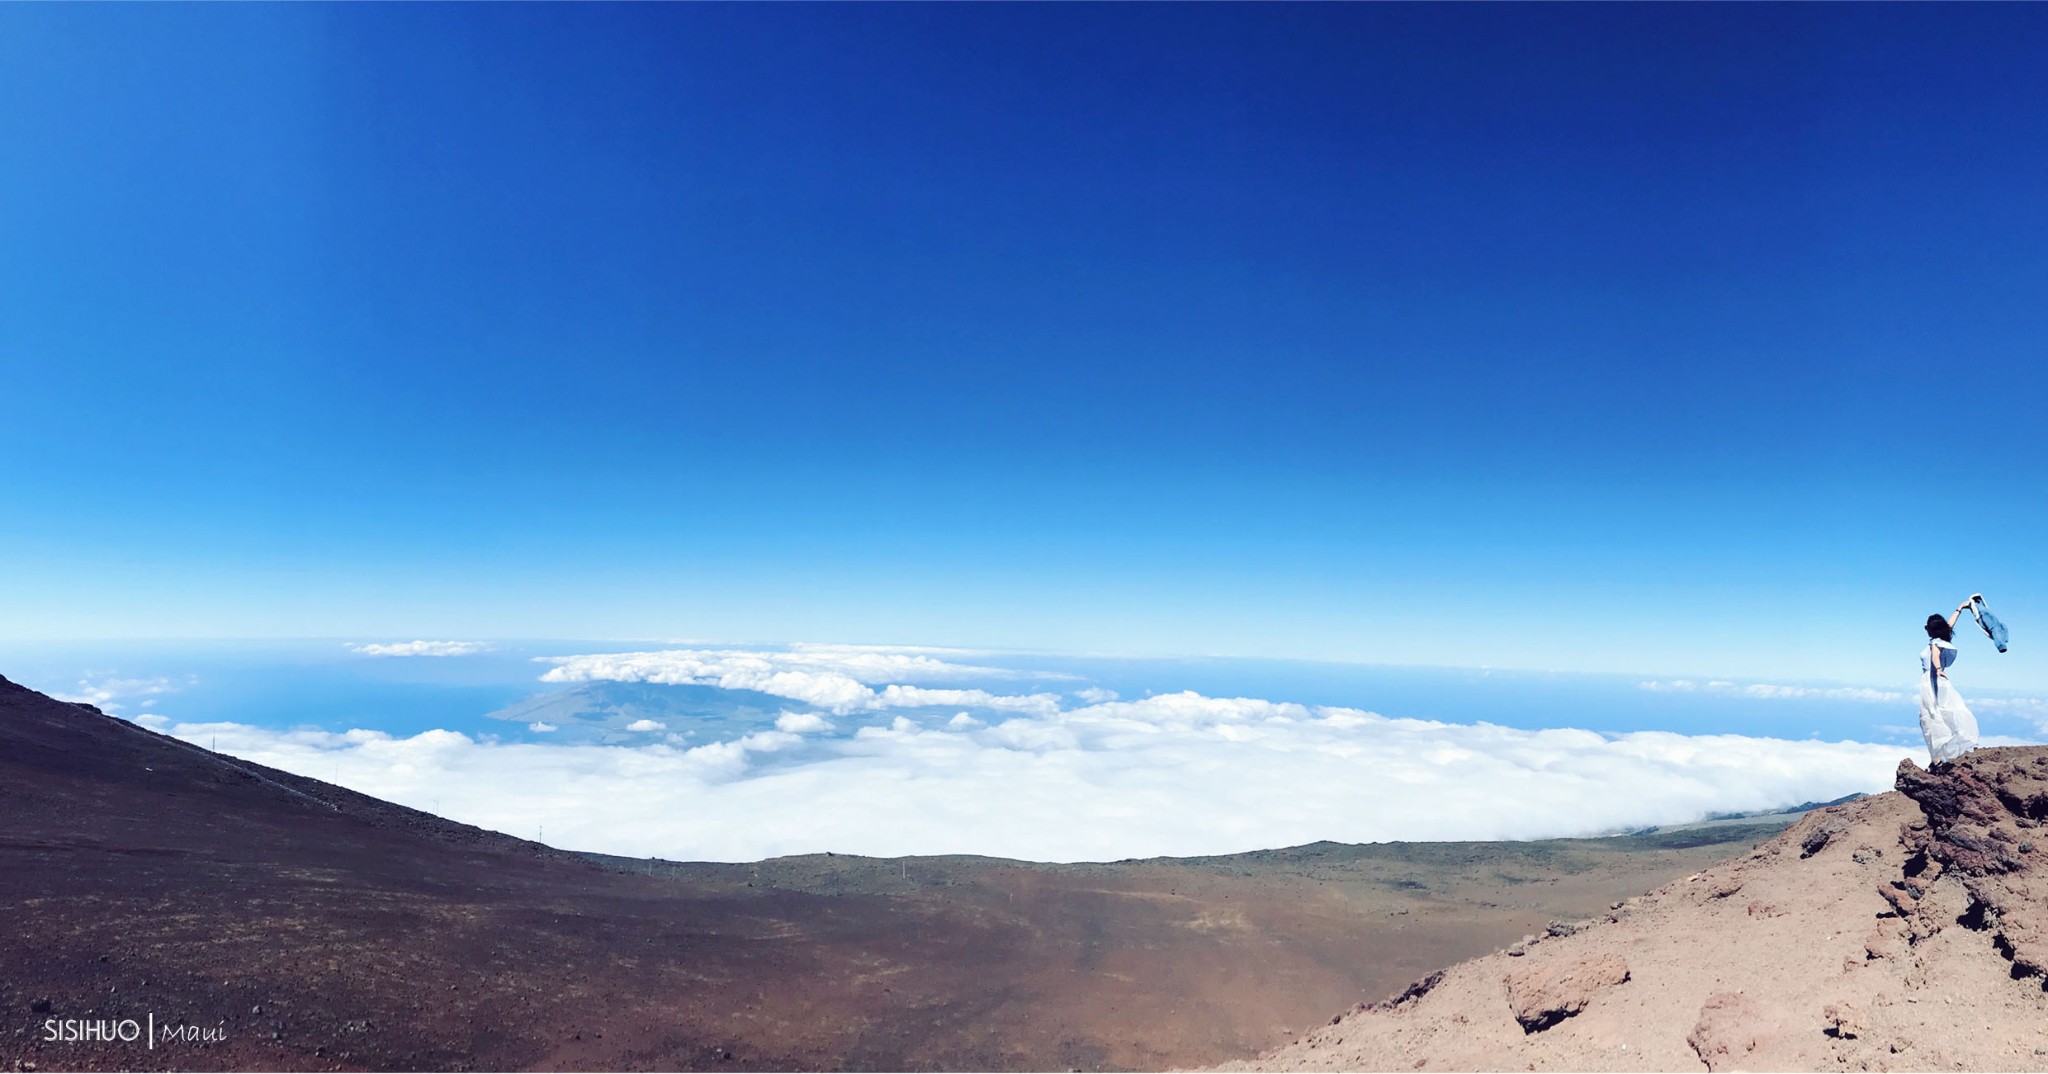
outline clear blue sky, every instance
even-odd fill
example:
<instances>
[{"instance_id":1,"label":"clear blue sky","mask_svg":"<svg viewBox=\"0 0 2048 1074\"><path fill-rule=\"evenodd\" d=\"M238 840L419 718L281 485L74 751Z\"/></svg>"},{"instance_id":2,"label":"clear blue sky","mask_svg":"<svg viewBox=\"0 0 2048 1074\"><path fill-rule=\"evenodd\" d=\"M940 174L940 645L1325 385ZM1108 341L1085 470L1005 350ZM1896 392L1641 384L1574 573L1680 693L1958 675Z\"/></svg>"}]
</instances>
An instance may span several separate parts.
<instances>
[{"instance_id":1,"label":"clear blue sky","mask_svg":"<svg viewBox=\"0 0 2048 1074\"><path fill-rule=\"evenodd\" d=\"M70 6L0 7L0 491L0 637L630 636L895 641L1843 679L1893 677L1927 613L1981 588L2016 628L2048 635L2042 357L2048 330L2048 6L1876 6ZM2019 648L1997 668L2010 682L2048 682L2048 666Z\"/></svg>"}]
</instances>

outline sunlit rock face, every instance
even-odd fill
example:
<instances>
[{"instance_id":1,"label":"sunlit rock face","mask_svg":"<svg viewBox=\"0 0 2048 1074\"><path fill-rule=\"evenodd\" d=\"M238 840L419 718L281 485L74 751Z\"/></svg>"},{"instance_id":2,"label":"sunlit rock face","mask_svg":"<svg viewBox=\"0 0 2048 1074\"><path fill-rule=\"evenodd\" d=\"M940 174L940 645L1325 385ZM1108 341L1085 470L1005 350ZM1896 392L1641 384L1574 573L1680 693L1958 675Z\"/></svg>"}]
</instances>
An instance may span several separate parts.
<instances>
[{"instance_id":1,"label":"sunlit rock face","mask_svg":"<svg viewBox=\"0 0 2048 1074\"><path fill-rule=\"evenodd\" d=\"M1956 877L1973 899L1966 921L1992 933L1994 943L2011 961L2014 976L2039 978L2048 975L2048 864L2048 747L1983 748L1925 770L1908 758L1898 768L1897 787L1922 807L1924 822L1909 826L1904 838L1931 862Z\"/></svg>"}]
</instances>

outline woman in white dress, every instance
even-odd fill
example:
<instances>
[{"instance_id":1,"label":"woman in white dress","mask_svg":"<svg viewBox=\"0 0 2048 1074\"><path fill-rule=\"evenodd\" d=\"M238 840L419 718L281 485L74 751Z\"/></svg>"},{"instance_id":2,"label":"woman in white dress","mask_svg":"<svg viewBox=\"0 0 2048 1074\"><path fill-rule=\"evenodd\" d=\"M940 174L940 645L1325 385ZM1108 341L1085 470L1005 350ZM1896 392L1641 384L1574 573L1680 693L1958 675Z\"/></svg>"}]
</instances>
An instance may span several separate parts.
<instances>
[{"instance_id":1,"label":"woman in white dress","mask_svg":"<svg viewBox=\"0 0 2048 1074\"><path fill-rule=\"evenodd\" d=\"M1949 761L1977 747L1978 726L1974 717L1949 680L1946 670L1955 662L1957 651L1952 643L1954 623L1971 604L1966 600L1951 616L1930 615L1924 625L1930 644L1921 652L1920 705L1920 723L1933 763Z\"/></svg>"}]
</instances>

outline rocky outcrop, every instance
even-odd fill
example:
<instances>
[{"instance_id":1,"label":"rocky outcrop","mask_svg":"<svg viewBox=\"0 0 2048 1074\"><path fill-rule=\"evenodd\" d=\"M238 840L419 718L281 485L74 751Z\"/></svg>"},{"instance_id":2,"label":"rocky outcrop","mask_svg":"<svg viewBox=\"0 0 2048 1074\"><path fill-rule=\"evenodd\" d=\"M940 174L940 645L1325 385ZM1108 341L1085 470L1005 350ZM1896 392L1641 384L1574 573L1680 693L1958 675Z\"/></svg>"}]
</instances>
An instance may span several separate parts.
<instances>
[{"instance_id":1,"label":"rocky outcrop","mask_svg":"<svg viewBox=\"0 0 2048 1074\"><path fill-rule=\"evenodd\" d=\"M1948 872L1960 881L1972 901L1959 923L1990 932L1999 951L2011 961L2013 976L2048 979L2048 752L2026 747L1980 749L1926 771L1909 759L1899 765L1895 786L1920 806L1925 820L1906 827L1901 840L1920 855L1919 867ZM1902 898L1892 900L1903 917L1914 907Z\"/></svg>"},{"instance_id":2,"label":"rocky outcrop","mask_svg":"<svg viewBox=\"0 0 2048 1074\"><path fill-rule=\"evenodd\" d=\"M1419 999L1442 982L1444 970L1438 970L1412 983L1400 993L1378 1004L1378 1009L1391 1010ZM1333 1019L1333 1023L1341 1019Z\"/></svg>"},{"instance_id":3,"label":"rocky outcrop","mask_svg":"<svg viewBox=\"0 0 2048 1074\"><path fill-rule=\"evenodd\" d=\"M1525 1033L1540 1032L1582 1011L1596 996L1630 979L1626 961L1618 955L1609 953L1572 958L1543 960L1510 973L1504 982L1512 1014Z\"/></svg>"}]
</instances>

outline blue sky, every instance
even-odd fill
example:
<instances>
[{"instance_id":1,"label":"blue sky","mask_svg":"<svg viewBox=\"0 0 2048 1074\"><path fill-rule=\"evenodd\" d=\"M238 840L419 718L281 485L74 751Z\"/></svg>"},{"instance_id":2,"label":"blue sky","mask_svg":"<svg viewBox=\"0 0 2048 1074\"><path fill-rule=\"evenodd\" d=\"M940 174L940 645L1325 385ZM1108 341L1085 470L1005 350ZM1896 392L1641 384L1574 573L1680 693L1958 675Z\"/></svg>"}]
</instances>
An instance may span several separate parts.
<instances>
[{"instance_id":1,"label":"blue sky","mask_svg":"<svg viewBox=\"0 0 2048 1074\"><path fill-rule=\"evenodd\" d=\"M0 361L8 396L0 433L0 637L634 637L901 642L1891 683L1910 659L1923 615L1982 589L2023 640L2011 655L1972 654L1974 682L2019 689L2048 683L2023 641L2043 618L2041 352L2048 319L2048 113L2038 107L2048 10L2026 6L640 6L4 7L0 17Z\"/></svg>"}]
</instances>

